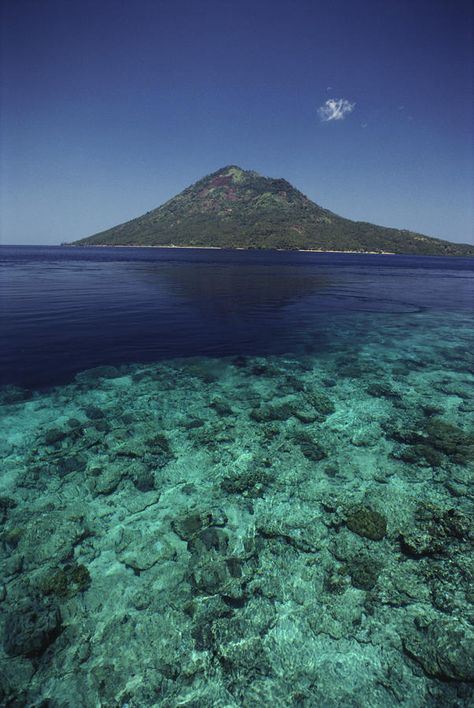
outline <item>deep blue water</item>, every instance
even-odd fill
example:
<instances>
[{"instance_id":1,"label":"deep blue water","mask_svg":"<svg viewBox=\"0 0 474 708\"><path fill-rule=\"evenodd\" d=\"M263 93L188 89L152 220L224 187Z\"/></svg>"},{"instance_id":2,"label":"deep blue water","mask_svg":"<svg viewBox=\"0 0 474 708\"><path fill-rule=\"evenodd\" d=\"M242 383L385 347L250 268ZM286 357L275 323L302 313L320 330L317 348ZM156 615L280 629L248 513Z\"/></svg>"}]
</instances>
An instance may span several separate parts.
<instances>
[{"instance_id":1,"label":"deep blue water","mask_svg":"<svg viewBox=\"0 0 474 708\"><path fill-rule=\"evenodd\" d=\"M399 318L433 317L441 320L474 310L474 259L426 257L197 250L28 247L0 247L0 279L1 383L43 388L69 381L76 372L101 364L118 364L187 356L225 356L313 351L332 351L340 345L338 338L343 331L345 347L368 334L373 323L380 327Z\"/></svg>"}]
</instances>

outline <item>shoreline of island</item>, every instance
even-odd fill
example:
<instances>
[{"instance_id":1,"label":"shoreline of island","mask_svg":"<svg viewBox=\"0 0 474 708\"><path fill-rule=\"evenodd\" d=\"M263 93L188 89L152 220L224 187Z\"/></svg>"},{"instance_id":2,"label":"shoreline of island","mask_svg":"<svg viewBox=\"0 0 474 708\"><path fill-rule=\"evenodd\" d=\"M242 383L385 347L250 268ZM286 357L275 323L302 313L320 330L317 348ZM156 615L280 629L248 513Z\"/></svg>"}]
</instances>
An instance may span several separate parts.
<instances>
[{"instance_id":1,"label":"shoreline of island","mask_svg":"<svg viewBox=\"0 0 474 708\"><path fill-rule=\"evenodd\" d=\"M142 248L157 249L180 250L223 250L261 252L268 251L273 251L289 253L299 252L302 253L331 253L363 255L414 255L412 254L398 254L393 252L379 251L332 250L324 249L295 249L273 248L263 249L239 247L201 246L186 246L164 245L150 245L102 244L86 244L62 243L60 247L87 248Z\"/></svg>"}]
</instances>

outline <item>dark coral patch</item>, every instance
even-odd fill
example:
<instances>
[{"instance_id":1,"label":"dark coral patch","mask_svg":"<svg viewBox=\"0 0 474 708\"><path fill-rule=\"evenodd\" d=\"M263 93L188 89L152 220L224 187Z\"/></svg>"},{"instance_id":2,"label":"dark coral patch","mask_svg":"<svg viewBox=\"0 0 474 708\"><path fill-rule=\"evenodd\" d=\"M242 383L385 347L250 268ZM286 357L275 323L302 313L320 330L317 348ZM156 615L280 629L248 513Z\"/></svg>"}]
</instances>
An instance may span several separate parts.
<instances>
[{"instance_id":1,"label":"dark coral patch","mask_svg":"<svg viewBox=\"0 0 474 708\"><path fill-rule=\"evenodd\" d=\"M303 454L306 458L316 462L324 459L327 455L324 449L320 446L318 442L312 439L309 435L303 433L296 436L296 441L300 448Z\"/></svg>"},{"instance_id":2,"label":"dark coral patch","mask_svg":"<svg viewBox=\"0 0 474 708\"><path fill-rule=\"evenodd\" d=\"M387 522L385 517L379 513L365 508L361 508L350 513L347 519L347 527L352 531L358 535L373 540L381 540L385 537L387 529Z\"/></svg>"},{"instance_id":3,"label":"dark coral patch","mask_svg":"<svg viewBox=\"0 0 474 708\"><path fill-rule=\"evenodd\" d=\"M364 590L372 590L378 579L380 568L379 564L369 557L362 557L360 558L355 558L350 562L348 570L353 587Z\"/></svg>"},{"instance_id":4,"label":"dark coral patch","mask_svg":"<svg viewBox=\"0 0 474 708\"><path fill-rule=\"evenodd\" d=\"M474 433L468 433L464 431L456 426L446 422L439 418L432 418L427 421L424 427L424 432L427 438L428 443L437 450L445 454L454 462L458 464L466 464L474 459Z\"/></svg>"},{"instance_id":5,"label":"dark coral patch","mask_svg":"<svg viewBox=\"0 0 474 708\"><path fill-rule=\"evenodd\" d=\"M57 571L46 577L43 581L41 589L44 594L54 596L61 598L73 597L79 593L83 592L88 589L91 583L91 578L88 569L82 564L73 564Z\"/></svg>"}]
</instances>

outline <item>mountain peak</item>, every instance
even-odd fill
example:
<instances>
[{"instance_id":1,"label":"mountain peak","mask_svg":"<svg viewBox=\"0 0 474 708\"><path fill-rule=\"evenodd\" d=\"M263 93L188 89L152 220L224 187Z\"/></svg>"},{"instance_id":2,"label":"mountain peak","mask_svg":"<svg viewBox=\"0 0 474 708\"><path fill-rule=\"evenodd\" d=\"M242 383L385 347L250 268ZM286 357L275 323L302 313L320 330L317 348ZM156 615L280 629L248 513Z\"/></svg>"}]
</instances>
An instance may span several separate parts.
<instances>
[{"instance_id":1,"label":"mountain peak","mask_svg":"<svg viewBox=\"0 0 474 708\"><path fill-rule=\"evenodd\" d=\"M204 180L208 179L212 179L216 177L226 177L235 182L239 182L248 177L262 177L257 172L249 170L245 170L239 166L234 164L230 165L227 165L221 168L207 177L203 178Z\"/></svg>"},{"instance_id":2,"label":"mountain peak","mask_svg":"<svg viewBox=\"0 0 474 708\"><path fill-rule=\"evenodd\" d=\"M218 174L241 174L245 172L249 172L237 165L231 164L232 165L227 165L223 167L218 170L217 171Z\"/></svg>"},{"instance_id":3,"label":"mountain peak","mask_svg":"<svg viewBox=\"0 0 474 708\"><path fill-rule=\"evenodd\" d=\"M77 242L78 245L118 245L244 248L302 249L307 250L407 253L441 255L474 255L474 247L442 241L418 234L349 220L319 206L294 187L286 179L266 177L231 163L199 180L161 206L131 221Z\"/></svg>"}]
</instances>

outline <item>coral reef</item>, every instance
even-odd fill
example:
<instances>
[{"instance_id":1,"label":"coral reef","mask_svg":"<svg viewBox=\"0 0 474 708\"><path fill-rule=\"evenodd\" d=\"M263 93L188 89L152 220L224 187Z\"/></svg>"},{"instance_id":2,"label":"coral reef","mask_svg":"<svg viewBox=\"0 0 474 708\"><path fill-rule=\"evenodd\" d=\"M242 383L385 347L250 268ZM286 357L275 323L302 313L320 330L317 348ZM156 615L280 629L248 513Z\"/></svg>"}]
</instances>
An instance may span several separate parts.
<instances>
[{"instance_id":1,"label":"coral reef","mask_svg":"<svg viewBox=\"0 0 474 708\"><path fill-rule=\"evenodd\" d=\"M472 706L474 597L472 591L472 494L474 391L460 382L474 383L474 370L466 370L466 347L457 346L451 369L433 344L429 329L415 332L408 354L399 349L400 333L382 328L366 345L323 357L306 350L301 356L233 357L216 361L204 357L116 367L103 366L78 374L70 384L38 393L4 391L2 457L6 471L0 485L0 619L4 637L0 663L0 702L4 705L71 705L84 706L285 706Z\"/></svg>"}]
</instances>

